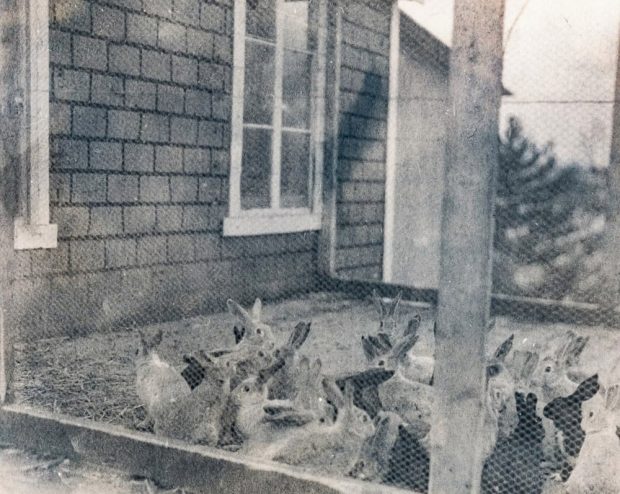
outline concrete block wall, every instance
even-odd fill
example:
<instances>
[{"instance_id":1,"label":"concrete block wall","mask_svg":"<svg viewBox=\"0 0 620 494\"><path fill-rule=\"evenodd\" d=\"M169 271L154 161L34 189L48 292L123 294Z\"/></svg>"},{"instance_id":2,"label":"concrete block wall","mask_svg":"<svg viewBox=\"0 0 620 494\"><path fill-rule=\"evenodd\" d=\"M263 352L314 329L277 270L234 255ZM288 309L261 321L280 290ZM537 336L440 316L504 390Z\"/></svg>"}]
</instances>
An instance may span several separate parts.
<instances>
[{"instance_id":1,"label":"concrete block wall","mask_svg":"<svg viewBox=\"0 0 620 494\"><path fill-rule=\"evenodd\" d=\"M228 296L247 301L257 296L267 299L313 288L316 281L317 233L309 233L241 238L223 238L222 223L227 210L230 149L233 11L233 0L50 0L51 112L51 163L50 184L52 221L59 225L58 249L17 252L13 287L15 314L24 338L79 333L136 322L177 318L222 308ZM350 195L358 182L349 182L345 194ZM373 187L374 182L364 179L359 185ZM351 209L347 216L358 213L350 202ZM355 139L355 130L347 138Z\"/></svg>"},{"instance_id":2,"label":"concrete block wall","mask_svg":"<svg viewBox=\"0 0 620 494\"><path fill-rule=\"evenodd\" d=\"M346 278L377 280L382 278L383 236L388 93L389 81L389 33L391 9L390 2L376 0L354 1L350 0L343 3L341 53L339 151L338 166L336 267L338 275Z\"/></svg>"}]
</instances>

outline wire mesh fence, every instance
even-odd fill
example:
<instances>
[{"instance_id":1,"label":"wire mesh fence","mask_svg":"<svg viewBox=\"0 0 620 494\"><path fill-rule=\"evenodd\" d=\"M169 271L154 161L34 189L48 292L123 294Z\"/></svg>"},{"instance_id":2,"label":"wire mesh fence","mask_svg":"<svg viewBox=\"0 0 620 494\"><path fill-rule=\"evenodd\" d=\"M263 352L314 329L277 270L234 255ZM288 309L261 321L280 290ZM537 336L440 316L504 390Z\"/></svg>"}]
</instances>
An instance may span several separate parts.
<instances>
[{"instance_id":1,"label":"wire mesh fence","mask_svg":"<svg viewBox=\"0 0 620 494\"><path fill-rule=\"evenodd\" d=\"M14 346L13 402L106 423L303 468L320 475L346 476L423 493L428 491L435 390L435 307L412 299L437 286L440 204L420 199L441 194L444 130L436 115L447 107L447 46L417 24L401 23L400 71L420 84L400 84L396 200L393 238L386 238L386 160L391 38L389 2L339 2L335 9L329 0L141 1L50 0L50 186L52 218L60 230L57 249L16 252L10 320L20 329ZM618 492L618 352L620 336L609 327L535 321L506 299L513 312L496 317L488 332L483 420L478 441L483 454L482 493ZM493 261L493 290L502 296L593 305L582 307L593 312L619 304L617 281L608 275L609 179L605 163L558 157L538 128L532 137L528 123L513 107L504 105L505 124L499 132ZM329 168L335 163L334 201L325 202ZM561 123L579 134L578 112ZM404 287L382 284L387 268ZM334 270L328 277L322 268L327 251ZM326 227L323 213L331 207L334 222ZM545 102L540 111L546 115L560 107ZM411 271L400 273L405 255ZM384 259L388 242L395 258Z\"/></svg>"}]
</instances>

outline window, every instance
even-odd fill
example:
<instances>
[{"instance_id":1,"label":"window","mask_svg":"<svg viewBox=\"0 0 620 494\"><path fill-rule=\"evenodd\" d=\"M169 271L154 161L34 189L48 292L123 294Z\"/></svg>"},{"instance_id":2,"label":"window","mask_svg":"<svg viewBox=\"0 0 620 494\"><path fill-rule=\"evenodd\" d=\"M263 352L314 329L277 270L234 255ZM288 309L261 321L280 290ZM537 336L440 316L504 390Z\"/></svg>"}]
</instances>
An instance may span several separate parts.
<instances>
[{"instance_id":1,"label":"window","mask_svg":"<svg viewBox=\"0 0 620 494\"><path fill-rule=\"evenodd\" d=\"M48 0L30 0L23 3L23 11L19 13L26 18L26 38L24 58L26 62L26 96L23 106L25 110L24 131L24 161L22 165L22 185L20 193L20 215L15 221L14 247L19 250L24 249L53 248L57 247L57 226L50 224L49 195L49 67Z\"/></svg>"},{"instance_id":2,"label":"window","mask_svg":"<svg viewBox=\"0 0 620 494\"><path fill-rule=\"evenodd\" d=\"M224 235L252 235L313 230L320 229L323 109L325 62L324 49L325 41L322 0L235 0L233 103L229 215L224 222Z\"/></svg>"}]
</instances>

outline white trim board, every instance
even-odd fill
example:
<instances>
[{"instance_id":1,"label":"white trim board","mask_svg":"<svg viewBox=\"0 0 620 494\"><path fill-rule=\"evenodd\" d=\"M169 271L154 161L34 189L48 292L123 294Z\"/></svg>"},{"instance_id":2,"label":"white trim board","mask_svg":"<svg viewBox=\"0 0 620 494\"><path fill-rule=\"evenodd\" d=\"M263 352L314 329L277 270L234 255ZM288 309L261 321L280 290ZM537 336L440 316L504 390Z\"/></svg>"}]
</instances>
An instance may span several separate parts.
<instances>
[{"instance_id":1,"label":"white trim board","mask_svg":"<svg viewBox=\"0 0 620 494\"><path fill-rule=\"evenodd\" d=\"M384 234L383 270L383 282L390 283L392 279L395 211L395 199L397 148L398 118L399 74L400 42L400 12L397 1L393 1L392 6L390 29L389 77L389 93L387 125L386 159L385 170Z\"/></svg>"},{"instance_id":2,"label":"white trim board","mask_svg":"<svg viewBox=\"0 0 620 494\"><path fill-rule=\"evenodd\" d=\"M28 132L22 166L28 168L28 173L22 173L21 178L29 177L26 189L26 198L22 198L20 206L21 216L15 220L14 249L19 249L57 248L57 226L50 224L49 185L49 80L49 11L48 0L29 0L26 6L26 39L24 44L28 47L26 51L27 65L26 69L27 99L26 103L27 115L26 127Z\"/></svg>"}]
</instances>

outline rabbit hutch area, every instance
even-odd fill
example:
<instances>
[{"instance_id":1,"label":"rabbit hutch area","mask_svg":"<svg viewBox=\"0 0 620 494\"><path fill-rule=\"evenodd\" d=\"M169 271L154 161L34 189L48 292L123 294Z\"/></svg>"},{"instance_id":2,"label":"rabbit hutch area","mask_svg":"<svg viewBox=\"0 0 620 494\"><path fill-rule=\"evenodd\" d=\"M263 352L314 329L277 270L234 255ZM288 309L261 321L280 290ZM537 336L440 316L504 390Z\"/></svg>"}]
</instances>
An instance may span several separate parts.
<instances>
[{"instance_id":1,"label":"rabbit hutch area","mask_svg":"<svg viewBox=\"0 0 620 494\"><path fill-rule=\"evenodd\" d=\"M239 455L280 462L322 475L351 477L426 493L428 487L431 413L433 409L434 311L430 306L377 296L357 299L338 292L316 292L276 302L243 307L230 299L229 312L81 336L39 339L16 344L13 402L63 415L80 417L196 444L223 449ZM615 423L619 375L618 354L607 350L620 348L620 333L609 329L556 323L518 322L508 317L496 317L488 337L488 395L485 442L486 461L483 473L483 493L562 493L567 478L573 478L581 469L598 468L596 475L616 475L617 432Z\"/></svg>"}]
</instances>

